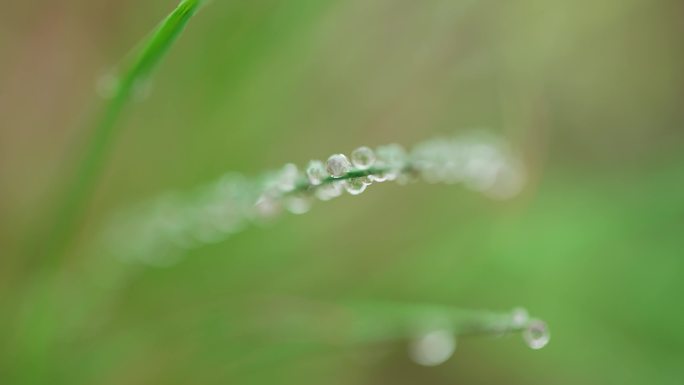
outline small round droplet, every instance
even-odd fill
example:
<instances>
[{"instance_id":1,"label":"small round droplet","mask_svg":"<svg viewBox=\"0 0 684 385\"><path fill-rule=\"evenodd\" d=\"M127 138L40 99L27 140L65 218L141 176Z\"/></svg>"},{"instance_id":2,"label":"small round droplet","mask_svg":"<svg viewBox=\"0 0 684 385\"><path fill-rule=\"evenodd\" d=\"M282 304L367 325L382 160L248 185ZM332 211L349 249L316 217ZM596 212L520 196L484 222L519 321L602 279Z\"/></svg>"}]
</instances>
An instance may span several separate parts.
<instances>
[{"instance_id":1,"label":"small round droplet","mask_svg":"<svg viewBox=\"0 0 684 385\"><path fill-rule=\"evenodd\" d=\"M369 176L370 180L374 182L384 182L388 180L387 176L387 172L381 171L378 172L374 174L370 175Z\"/></svg>"},{"instance_id":2,"label":"small round droplet","mask_svg":"<svg viewBox=\"0 0 684 385\"><path fill-rule=\"evenodd\" d=\"M351 178L345 181L344 186L345 190L351 195L358 195L365 191L365 190L368 185L364 177L359 177L357 178Z\"/></svg>"},{"instance_id":3,"label":"small round droplet","mask_svg":"<svg viewBox=\"0 0 684 385\"><path fill-rule=\"evenodd\" d=\"M547 345L550 339L550 335L549 331L545 322L538 320L532 320L527 327L523 332L523 337L526 343L530 348L535 350L540 349Z\"/></svg>"},{"instance_id":4,"label":"small round droplet","mask_svg":"<svg viewBox=\"0 0 684 385\"><path fill-rule=\"evenodd\" d=\"M375 161L375 155L372 149L366 146L362 146L354 150L351 154L351 161L354 166L359 169L363 170L367 169L371 167Z\"/></svg>"},{"instance_id":5,"label":"small round droplet","mask_svg":"<svg viewBox=\"0 0 684 385\"><path fill-rule=\"evenodd\" d=\"M484 192L490 189L496 181L497 176L504 163L501 154L493 145L483 143L479 143L470 146L467 150L467 159L464 164L464 176L466 186L476 191Z\"/></svg>"},{"instance_id":6,"label":"small round droplet","mask_svg":"<svg viewBox=\"0 0 684 385\"><path fill-rule=\"evenodd\" d=\"M529 315L526 309L521 307L517 307L512 310L511 316L512 324L513 328L521 328L527 323L529 319Z\"/></svg>"},{"instance_id":7,"label":"small round droplet","mask_svg":"<svg viewBox=\"0 0 684 385\"><path fill-rule=\"evenodd\" d=\"M351 164L348 159L344 154L334 154L327 159L326 166L326 170L334 177L338 178L346 174L351 168Z\"/></svg>"},{"instance_id":8,"label":"small round droplet","mask_svg":"<svg viewBox=\"0 0 684 385\"><path fill-rule=\"evenodd\" d=\"M489 189L485 191L486 195L492 198L502 200L512 198L522 191L526 178L524 166L520 161L510 156L509 156L498 170L494 184Z\"/></svg>"},{"instance_id":9,"label":"small round droplet","mask_svg":"<svg viewBox=\"0 0 684 385\"><path fill-rule=\"evenodd\" d=\"M389 144L387 145L379 146L376 150L377 158L382 161L386 163L390 166L401 166L405 161L407 157L406 152L402 146L398 144Z\"/></svg>"},{"instance_id":10,"label":"small round droplet","mask_svg":"<svg viewBox=\"0 0 684 385\"><path fill-rule=\"evenodd\" d=\"M316 197L322 201L326 201L337 197L342 194L342 185L343 181L333 181L333 182L322 185L315 189L315 193Z\"/></svg>"},{"instance_id":11,"label":"small round droplet","mask_svg":"<svg viewBox=\"0 0 684 385\"><path fill-rule=\"evenodd\" d=\"M443 363L453 355L456 347L456 340L453 334L447 330L434 330L419 336L413 341L409 347L409 354L412 360L421 365L428 366L435 366Z\"/></svg>"},{"instance_id":12,"label":"small round droplet","mask_svg":"<svg viewBox=\"0 0 684 385\"><path fill-rule=\"evenodd\" d=\"M294 189L299 175L298 171L297 166L291 163L287 163L280 172L278 178L278 187L281 191L286 192L290 191Z\"/></svg>"},{"instance_id":13,"label":"small round droplet","mask_svg":"<svg viewBox=\"0 0 684 385\"><path fill-rule=\"evenodd\" d=\"M280 205L275 197L265 194L259 198L255 204L256 213L260 216L264 218L268 218L272 217L276 215L280 212Z\"/></svg>"},{"instance_id":14,"label":"small round droplet","mask_svg":"<svg viewBox=\"0 0 684 385\"><path fill-rule=\"evenodd\" d=\"M311 203L308 197L302 196L291 196L285 200L285 205L288 211L294 214L303 214L309 211Z\"/></svg>"},{"instance_id":15,"label":"small round droplet","mask_svg":"<svg viewBox=\"0 0 684 385\"><path fill-rule=\"evenodd\" d=\"M376 150L377 159L376 164L377 167L385 170L375 174L373 180L380 182L387 180L395 180L401 172L405 164L407 157L406 151L399 144L388 144L390 145L379 146Z\"/></svg>"},{"instance_id":16,"label":"small round droplet","mask_svg":"<svg viewBox=\"0 0 684 385\"><path fill-rule=\"evenodd\" d=\"M321 184L324 179L328 177L328 173L327 173L325 165L321 161L317 160L313 160L309 162L307 167L306 172L307 177L310 184L316 186Z\"/></svg>"}]
</instances>

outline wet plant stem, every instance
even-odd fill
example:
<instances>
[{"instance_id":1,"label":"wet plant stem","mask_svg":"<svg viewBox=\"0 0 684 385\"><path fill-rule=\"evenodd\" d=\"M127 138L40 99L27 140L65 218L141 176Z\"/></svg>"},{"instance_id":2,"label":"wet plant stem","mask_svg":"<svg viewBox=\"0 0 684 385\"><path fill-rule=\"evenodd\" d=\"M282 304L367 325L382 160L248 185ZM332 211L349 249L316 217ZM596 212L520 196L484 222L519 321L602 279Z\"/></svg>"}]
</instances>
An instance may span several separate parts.
<instances>
[{"instance_id":1,"label":"wet plant stem","mask_svg":"<svg viewBox=\"0 0 684 385\"><path fill-rule=\"evenodd\" d=\"M337 177L329 176L322 180L319 185L312 185L305 177L297 182L294 189L286 194L293 194L305 192L313 190L326 185L345 180L356 178L382 174L393 169L389 167L372 167L364 170L360 169L353 169L343 175ZM409 174L416 170L409 165L407 165L401 169L400 174Z\"/></svg>"}]
</instances>

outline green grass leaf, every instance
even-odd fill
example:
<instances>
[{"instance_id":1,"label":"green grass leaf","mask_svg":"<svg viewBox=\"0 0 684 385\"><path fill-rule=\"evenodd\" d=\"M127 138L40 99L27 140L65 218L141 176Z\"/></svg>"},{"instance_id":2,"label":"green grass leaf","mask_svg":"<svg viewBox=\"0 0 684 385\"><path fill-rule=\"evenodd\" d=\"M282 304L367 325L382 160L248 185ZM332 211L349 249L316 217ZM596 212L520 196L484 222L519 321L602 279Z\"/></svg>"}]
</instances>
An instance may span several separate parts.
<instances>
[{"instance_id":1,"label":"green grass leaf","mask_svg":"<svg viewBox=\"0 0 684 385\"><path fill-rule=\"evenodd\" d=\"M108 101L90 133L90 137L71 177L67 182L64 193L58 201L54 224L51 228L42 249L38 253L39 257L47 259L48 265L56 265L65 251L83 213L98 179L117 132L117 123L124 108L131 98L137 86L148 77L184 29L190 19L204 1L200 0L182 0L178 5L140 45L133 53L132 58L119 75L114 80L115 85Z\"/></svg>"}]
</instances>

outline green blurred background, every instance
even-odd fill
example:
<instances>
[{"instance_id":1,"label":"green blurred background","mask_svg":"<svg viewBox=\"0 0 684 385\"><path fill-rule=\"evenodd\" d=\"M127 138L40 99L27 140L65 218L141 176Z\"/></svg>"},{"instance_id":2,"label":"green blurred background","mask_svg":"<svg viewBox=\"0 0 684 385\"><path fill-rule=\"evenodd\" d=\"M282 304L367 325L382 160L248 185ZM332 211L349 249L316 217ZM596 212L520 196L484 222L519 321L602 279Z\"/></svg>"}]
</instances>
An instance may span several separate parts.
<instances>
[{"instance_id":1,"label":"green blurred background","mask_svg":"<svg viewBox=\"0 0 684 385\"><path fill-rule=\"evenodd\" d=\"M59 267L60 285L41 275L43 261L26 255L26 245L38 244L72 160L104 102L95 91L96 80L118 63L176 4L172 1L34 1L3 3L0 26L0 385L37 382L75 384L416 384L492 383L513 384L680 384L684 375L684 235L684 7L680 1L614 0L597 1L309 0L212 1L195 16L152 77L149 98L130 104L118 126L120 132L77 233ZM234 171L253 176L291 161L300 164L360 146L398 142L408 147L434 136L465 132L477 128L504 136L523 155L530 179L521 195L509 201L495 201L457 186L419 184L374 186L364 195L320 203L304 216L285 215L266 227L253 226L221 242L192 250L180 263L165 268L118 266L118 262L92 266L98 256L89 246L115 212L168 191L187 191ZM462 339L452 359L434 369L418 366L407 357L404 341L320 350L293 336L251 331L251 319L263 297L332 303L352 299L432 303L461 308L504 310L523 305L550 325L553 336L548 348L532 352L516 337ZM135 267L136 272L103 292L96 283ZM38 292L54 294L48 305Z\"/></svg>"}]
</instances>

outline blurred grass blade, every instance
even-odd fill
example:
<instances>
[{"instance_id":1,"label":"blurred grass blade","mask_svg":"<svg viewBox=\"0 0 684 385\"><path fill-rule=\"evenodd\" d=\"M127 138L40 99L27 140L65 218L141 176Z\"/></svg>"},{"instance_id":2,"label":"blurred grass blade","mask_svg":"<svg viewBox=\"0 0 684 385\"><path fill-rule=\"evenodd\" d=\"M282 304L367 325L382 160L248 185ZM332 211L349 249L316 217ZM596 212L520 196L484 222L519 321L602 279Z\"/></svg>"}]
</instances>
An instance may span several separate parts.
<instances>
[{"instance_id":1,"label":"blurred grass blade","mask_svg":"<svg viewBox=\"0 0 684 385\"><path fill-rule=\"evenodd\" d=\"M134 53L133 57L116 81L110 97L94 127L83 153L78 162L75 169L64 190L64 194L58 202L55 221L39 255L50 260L45 262L56 264L63 254L85 208L96 183L116 133L116 124L123 109L140 83L148 76L183 30L189 20L204 1L200 0L182 0L178 5L140 46Z\"/></svg>"},{"instance_id":2,"label":"blurred grass blade","mask_svg":"<svg viewBox=\"0 0 684 385\"><path fill-rule=\"evenodd\" d=\"M256 325L268 325L273 329L271 334L291 338L295 336L301 340L328 342L334 345L360 345L413 339L429 332L443 330L456 337L475 336L501 336L511 333L521 333L527 345L535 349L543 347L549 340L548 329L543 321L530 317L526 309L518 307L508 312L463 309L446 305L379 301L370 300L329 303L290 298L279 298L279 300L261 307L267 311L261 314L262 319L252 323ZM535 341L529 341L530 332L537 334Z\"/></svg>"},{"instance_id":3,"label":"blurred grass blade","mask_svg":"<svg viewBox=\"0 0 684 385\"><path fill-rule=\"evenodd\" d=\"M521 308L517 308L510 312L500 312L465 309L442 305L404 303L375 301L360 301L343 304L351 313L355 314L355 321L353 325L353 338L363 343L412 337L417 331L444 328L448 329L458 336L475 335L497 335L522 331L529 325L530 321L525 310Z\"/></svg>"},{"instance_id":4,"label":"blurred grass blade","mask_svg":"<svg viewBox=\"0 0 684 385\"><path fill-rule=\"evenodd\" d=\"M77 155L77 162L73 171L56 203L55 217L48 225L48 234L44 237L31 237L29 247L38 247L32 251L41 270L28 285L27 294L28 302L27 311L19 316L20 331L17 336L15 352L19 363L17 373L22 379L19 383L45 383L51 355L60 331L53 318L57 312L55 286L57 275L52 274L60 259L64 254L92 193L116 133L116 123L123 109L135 91L136 86L148 76L183 30L186 24L204 0L182 0L178 5L143 42L138 49L134 51L132 58L116 81L116 85L101 114L95 123L82 154ZM36 239L45 239L45 242L35 242Z\"/></svg>"}]
</instances>

